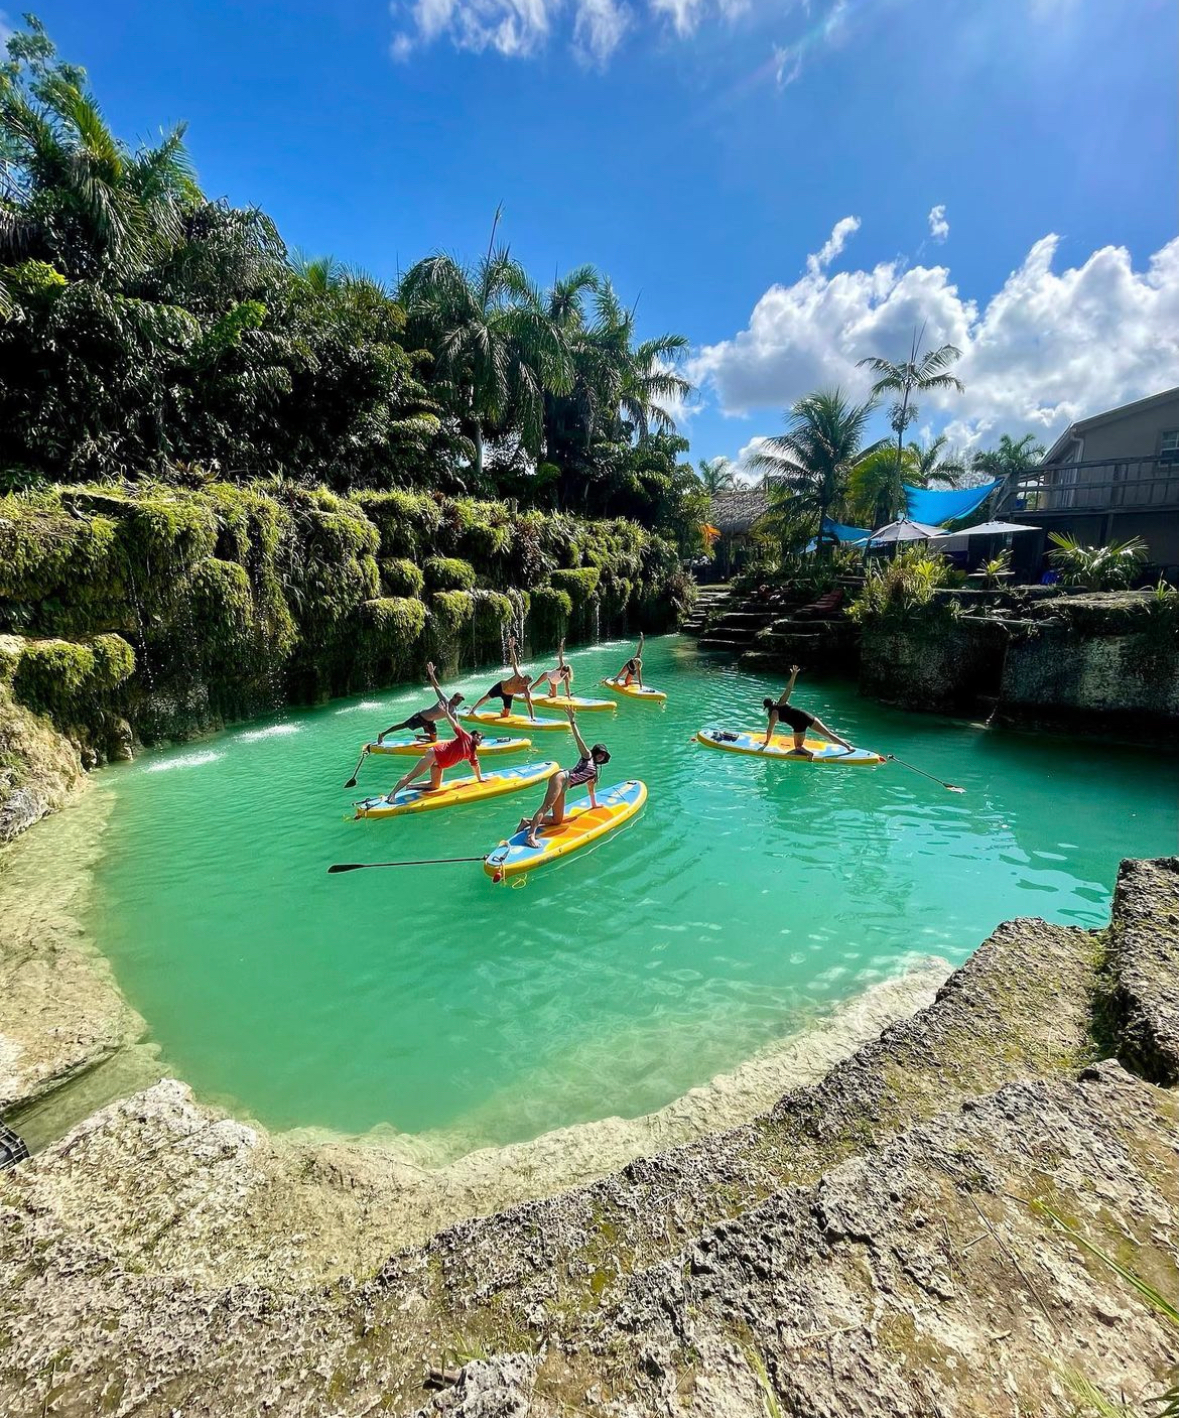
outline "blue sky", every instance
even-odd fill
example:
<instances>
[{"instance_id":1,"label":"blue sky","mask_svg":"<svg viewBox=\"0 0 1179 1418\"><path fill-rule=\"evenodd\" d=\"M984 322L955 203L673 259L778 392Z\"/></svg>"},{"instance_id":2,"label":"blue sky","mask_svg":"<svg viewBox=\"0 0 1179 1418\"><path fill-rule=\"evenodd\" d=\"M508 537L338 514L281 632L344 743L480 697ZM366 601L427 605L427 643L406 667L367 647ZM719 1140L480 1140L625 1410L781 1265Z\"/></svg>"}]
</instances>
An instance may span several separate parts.
<instances>
[{"instance_id":1,"label":"blue sky","mask_svg":"<svg viewBox=\"0 0 1179 1418\"><path fill-rule=\"evenodd\" d=\"M964 348L965 399L924 410L923 424L966 444L1033 427L1050 438L1072 417L1179 382L1178 19L1173 0L722 0L423 0L414 3L196 0L67 2L37 9L66 57L85 64L110 121L127 138L183 118L205 191L270 211L290 245L358 264L385 278L434 248L470 256L482 251L495 205L504 202L506 236L538 280L587 259L611 275L624 298L637 300L643 332L673 329L689 336L700 397L684 423L696 456L730 455L781 426L781 409L812 386L837 382L862 393L854 360L864 353L901 354L915 319Z\"/></svg>"}]
</instances>

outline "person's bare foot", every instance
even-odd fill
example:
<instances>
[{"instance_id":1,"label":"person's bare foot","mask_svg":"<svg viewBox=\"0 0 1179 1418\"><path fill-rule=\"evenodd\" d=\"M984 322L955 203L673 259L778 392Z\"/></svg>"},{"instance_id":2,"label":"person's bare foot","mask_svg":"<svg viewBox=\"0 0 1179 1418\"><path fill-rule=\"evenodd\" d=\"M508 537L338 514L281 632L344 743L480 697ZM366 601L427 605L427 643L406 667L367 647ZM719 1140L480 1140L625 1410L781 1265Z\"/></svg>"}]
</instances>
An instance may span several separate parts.
<instances>
[{"instance_id":1,"label":"person's bare foot","mask_svg":"<svg viewBox=\"0 0 1179 1418\"><path fill-rule=\"evenodd\" d=\"M538 849L540 845L538 838L535 834L529 833L525 839L525 845L531 849Z\"/></svg>"}]
</instances>

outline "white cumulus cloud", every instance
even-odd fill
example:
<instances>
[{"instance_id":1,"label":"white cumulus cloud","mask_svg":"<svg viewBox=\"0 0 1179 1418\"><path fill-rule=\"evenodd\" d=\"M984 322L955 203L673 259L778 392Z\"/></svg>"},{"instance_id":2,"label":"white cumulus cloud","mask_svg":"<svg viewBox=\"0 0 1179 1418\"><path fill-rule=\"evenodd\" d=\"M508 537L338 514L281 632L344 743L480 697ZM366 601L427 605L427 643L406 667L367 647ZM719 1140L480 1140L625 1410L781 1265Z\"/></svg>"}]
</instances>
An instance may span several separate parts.
<instances>
[{"instance_id":1,"label":"white cumulus cloud","mask_svg":"<svg viewBox=\"0 0 1179 1418\"><path fill-rule=\"evenodd\" d=\"M930 236L939 243L945 241L949 234L950 228L946 216L946 208L944 204L937 204L931 208L928 217Z\"/></svg>"},{"instance_id":2,"label":"white cumulus cloud","mask_svg":"<svg viewBox=\"0 0 1179 1418\"><path fill-rule=\"evenodd\" d=\"M1078 265L1056 270L1061 238L1051 234L1040 239L984 305L962 295L946 266L907 266L898 260L829 275L816 255L799 281L771 286L757 302L746 326L730 338L697 350L687 371L729 414L784 408L813 388L838 385L855 398L865 396L869 380L856 361L868 355L898 356L908 349L914 330L924 325L926 346L952 342L964 352L956 371L967 387L964 395L944 393L922 400L922 416L959 443L971 444L1009 432L1016 436L1030 430L1049 440L1075 419L1179 383L1179 238L1166 244L1138 270L1126 248L1111 246L1094 251Z\"/></svg>"}]
</instances>

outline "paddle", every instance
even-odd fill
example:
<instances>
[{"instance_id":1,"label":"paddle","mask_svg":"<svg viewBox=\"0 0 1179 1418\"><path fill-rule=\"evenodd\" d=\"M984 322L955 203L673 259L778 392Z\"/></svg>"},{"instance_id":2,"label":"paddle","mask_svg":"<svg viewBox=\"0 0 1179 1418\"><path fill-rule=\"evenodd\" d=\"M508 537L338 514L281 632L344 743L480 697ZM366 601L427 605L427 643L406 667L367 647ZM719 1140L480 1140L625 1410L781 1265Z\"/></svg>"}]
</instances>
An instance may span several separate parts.
<instances>
[{"instance_id":1,"label":"paddle","mask_svg":"<svg viewBox=\"0 0 1179 1418\"><path fill-rule=\"evenodd\" d=\"M386 862L334 864L327 868L329 874L349 872L362 869L460 863L485 861L485 857L480 856L458 858L409 860Z\"/></svg>"},{"instance_id":2,"label":"paddle","mask_svg":"<svg viewBox=\"0 0 1179 1418\"><path fill-rule=\"evenodd\" d=\"M893 761L937 783L948 791L959 793L965 793L965 788L938 779L933 775L902 760L892 753L886 756L886 761Z\"/></svg>"},{"instance_id":3,"label":"paddle","mask_svg":"<svg viewBox=\"0 0 1179 1418\"><path fill-rule=\"evenodd\" d=\"M356 787L359 772L365 760L369 753L369 748L367 745L362 751L352 777L343 785L346 789Z\"/></svg>"}]
</instances>

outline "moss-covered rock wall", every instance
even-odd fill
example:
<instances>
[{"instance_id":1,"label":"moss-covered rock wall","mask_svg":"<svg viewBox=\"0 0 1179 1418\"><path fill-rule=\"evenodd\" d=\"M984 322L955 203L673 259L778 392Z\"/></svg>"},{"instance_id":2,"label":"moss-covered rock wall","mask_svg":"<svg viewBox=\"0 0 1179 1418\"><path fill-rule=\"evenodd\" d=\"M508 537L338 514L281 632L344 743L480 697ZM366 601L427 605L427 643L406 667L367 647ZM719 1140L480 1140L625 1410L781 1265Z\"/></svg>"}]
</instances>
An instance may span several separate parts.
<instances>
[{"instance_id":1,"label":"moss-covered rock wall","mask_svg":"<svg viewBox=\"0 0 1179 1418\"><path fill-rule=\"evenodd\" d=\"M132 742L180 737L236 718L381 685L418 674L430 657L450 669L499 656L510 632L532 651L548 650L562 634L574 641L631 627L653 632L671 627L685 610L690 588L671 545L626 521L590 522L559 515L518 511L507 504L397 491L345 497L320 489L277 483L244 487L213 483L191 490L149 485L66 488L0 498L0 683L7 703L39 716L68 738L87 765L129 752Z\"/></svg>"}]
</instances>

